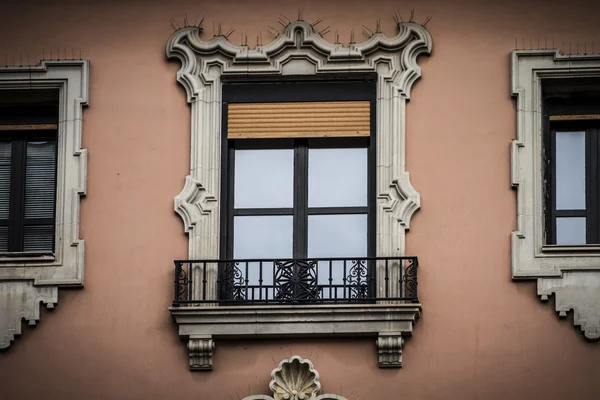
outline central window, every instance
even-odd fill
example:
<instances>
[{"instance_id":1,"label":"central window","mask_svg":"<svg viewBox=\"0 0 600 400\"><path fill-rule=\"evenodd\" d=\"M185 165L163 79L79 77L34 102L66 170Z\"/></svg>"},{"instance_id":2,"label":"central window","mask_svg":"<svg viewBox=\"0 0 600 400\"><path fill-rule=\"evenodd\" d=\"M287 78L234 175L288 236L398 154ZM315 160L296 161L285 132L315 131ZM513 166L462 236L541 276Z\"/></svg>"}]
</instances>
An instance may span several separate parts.
<instances>
[{"instance_id":1,"label":"central window","mask_svg":"<svg viewBox=\"0 0 600 400\"><path fill-rule=\"evenodd\" d=\"M350 286L352 267L362 267L360 273L372 275L372 268L366 257L374 256L374 172L375 150L371 114L374 108L374 81L346 83L286 82L224 86L224 172L224 194L222 250L224 259L232 260L236 272L222 278L235 291L245 290L244 298L259 299L310 298L341 299L356 295L356 288ZM368 297L370 289L366 276L362 296Z\"/></svg>"}]
</instances>

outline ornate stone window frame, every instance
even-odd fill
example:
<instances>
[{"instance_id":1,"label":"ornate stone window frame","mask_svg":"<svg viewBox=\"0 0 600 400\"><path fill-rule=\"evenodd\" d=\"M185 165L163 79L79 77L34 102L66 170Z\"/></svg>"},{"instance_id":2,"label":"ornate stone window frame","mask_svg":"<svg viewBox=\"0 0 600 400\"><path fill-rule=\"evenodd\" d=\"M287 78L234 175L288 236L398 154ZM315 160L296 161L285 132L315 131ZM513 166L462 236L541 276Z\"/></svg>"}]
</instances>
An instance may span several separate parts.
<instances>
[{"instance_id":1,"label":"ornate stone window frame","mask_svg":"<svg viewBox=\"0 0 600 400\"><path fill-rule=\"evenodd\" d=\"M521 50L512 52L512 95L517 98L517 139L512 141L511 176L512 186L517 189L517 230L512 233L512 254L511 259L513 279L537 279L537 293L545 302L551 294L555 295L556 311L565 318L570 310L574 310L574 324L580 326L587 339L600 339L600 251L597 246L544 246L543 173L542 158L543 140L542 107L542 84L544 80L595 77L600 77L600 54L564 55L558 50Z\"/></svg>"},{"instance_id":2,"label":"ornate stone window frame","mask_svg":"<svg viewBox=\"0 0 600 400\"><path fill-rule=\"evenodd\" d=\"M58 136L55 242L55 250L53 254L43 255L13 254L9 255L0 253L0 349L10 346L15 334L21 334L21 319L25 318L33 326L39 318L39 306L42 302L52 309L57 302L59 286L82 286L84 277L84 243L79 234L80 199L86 192L87 158L87 150L81 148L82 119L82 109L88 103L89 69L89 60L59 60L53 61L43 60L40 65L0 67L0 90L9 89L35 90L40 89L58 89L60 94Z\"/></svg>"},{"instance_id":3,"label":"ornate stone window frame","mask_svg":"<svg viewBox=\"0 0 600 400\"><path fill-rule=\"evenodd\" d=\"M432 38L424 26L413 22L398 23L395 37L388 37L378 30L363 43L351 43L348 48L339 43L329 43L307 22L299 20L290 23L271 43L251 49L246 45L234 45L223 35L217 35L208 41L201 37L202 29L194 26L178 29L169 39L166 48L167 59L179 59L182 65L177 74L177 81L185 88L191 108L191 154L190 173L186 178L183 190L175 198L174 210L183 218L185 230L189 237L189 259L219 259L221 160L221 97L222 77L234 76L251 78L272 75L314 75L365 73L377 73L377 167L376 256L402 256L405 252L405 234L413 214L420 206L420 195L411 185L405 166L405 105L410 96L410 89L422 73L416 61L419 55L431 53ZM221 307L217 306L175 307L169 309L178 325L180 337L188 340L191 369L212 369L213 338L325 335L365 335L379 337L377 343L382 367L401 367L402 336L411 335L413 323L420 316L421 304L370 304L366 305L325 305ZM217 271L207 271L207 299L216 298Z\"/></svg>"}]
</instances>

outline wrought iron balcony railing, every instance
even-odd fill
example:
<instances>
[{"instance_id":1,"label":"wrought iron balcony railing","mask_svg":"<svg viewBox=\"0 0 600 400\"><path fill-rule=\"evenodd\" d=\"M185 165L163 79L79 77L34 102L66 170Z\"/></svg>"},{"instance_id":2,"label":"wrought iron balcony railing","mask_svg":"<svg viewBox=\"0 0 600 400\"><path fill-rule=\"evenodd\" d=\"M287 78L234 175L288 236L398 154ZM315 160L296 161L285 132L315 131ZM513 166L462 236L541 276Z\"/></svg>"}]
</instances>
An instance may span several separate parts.
<instances>
[{"instance_id":1,"label":"wrought iron balcony railing","mask_svg":"<svg viewBox=\"0 0 600 400\"><path fill-rule=\"evenodd\" d=\"M174 300L173 306L209 303L224 305L341 303L373 303L377 301L418 302L417 289L417 271L418 261L416 257L371 257L363 258L266 259L214 260L175 260Z\"/></svg>"}]
</instances>

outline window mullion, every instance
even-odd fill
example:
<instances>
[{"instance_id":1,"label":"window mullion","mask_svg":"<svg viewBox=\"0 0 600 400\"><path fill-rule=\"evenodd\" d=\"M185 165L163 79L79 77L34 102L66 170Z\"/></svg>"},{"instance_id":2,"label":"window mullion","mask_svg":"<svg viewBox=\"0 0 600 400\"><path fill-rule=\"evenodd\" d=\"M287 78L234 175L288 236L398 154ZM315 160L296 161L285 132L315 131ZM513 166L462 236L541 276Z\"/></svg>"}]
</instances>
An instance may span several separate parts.
<instances>
[{"instance_id":1,"label":"window mullion","mask_svg":"<svg viewBox=\"0 0 600 400\"><path fill-rule=\"evenodd\" d=\"M308 212L307 208L308 204L308 147L307 140L303 139L299 139L295 141L294 152L294 221L293 254L293 258L307 258L308 227Z\"/></svg>"},{"instance_id":2,"label":"window mullion","mask_svg":"<svg viewBox=\"0 0 600 400\"><path fill-rule=\"evenodd\" d=\"M13 140L11 152L11 189L9 211L9 235L8 250L11 252L19 252L23 250L23 230L25 194L25 169L26 167L25 140Z\"/></svg>"}]
</instances>

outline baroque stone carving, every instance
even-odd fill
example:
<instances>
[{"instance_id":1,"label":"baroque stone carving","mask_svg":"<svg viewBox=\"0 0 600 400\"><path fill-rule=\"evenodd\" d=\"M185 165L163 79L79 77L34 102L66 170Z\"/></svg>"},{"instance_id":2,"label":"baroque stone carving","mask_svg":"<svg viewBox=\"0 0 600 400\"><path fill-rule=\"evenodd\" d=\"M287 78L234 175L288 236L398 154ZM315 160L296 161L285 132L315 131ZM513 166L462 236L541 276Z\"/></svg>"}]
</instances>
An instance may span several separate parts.
<instances>
[{"instance_id":1,"label":"baroque stone carving","mask_svg":"<svg viewBox=\"0 0 600 400\"><path fill-rule=\"evenodd\" d=\"M220 240L221 146L222 106L221 97L223 77L249 78L272 75L350 75L354 73L372 73L377 75L376 127L377 131L376 189L378 194L376 255L389 257L405 255L405 235L413 213L420 207L420 195L412 186L405 165L405 110L412 86L422 73L416 58L431 52L433 40L425 27L413 22L398 22L396 35L389 37L378 30L362 43L352 43L348 46L328 42L307 21L299 20L287 24L272 42L254 47L232 44L223 33L206 40L201 28L195 26L178 29L169 39L166 46L166 57L182 62L176 79L185 89L191 108L191 154L190 171L182 191L175 198L174 209L182 218L189 238L188 259L218 259ZM218 338L244 335L257 337L268 332L272 335L329 335L342 332L376 336L379 332L400 331L407 335L412 332L412 324L420 315L420 305L387 304L368 317L370 308L363 305L328 307L322 305L300 306L299 312L273 307L260 307L260 314L255 310L237 312L236 308L206 304L196 307L180 307L169 309L179 326L179 333L186 341L194 334ZM216 264L205 269L206 276L192 276L194 295L209 299L217 299L216 283L219 275ZM353 321L366 321L350 326L334 319L339 313L352 315ZM319 323L308 323L300 317L304 314L319 316ZM390 283L398 284L398 271L391 271ZM385 265L377 265L377 276L383 279ZM403 315L400 320L392 320L398 315Z\"/></svg>"},{"instance_id":2,"label":"baroque stone carving","mask_svg":"<svg viewBox=\"0 0 600 400\"><path fill-rule=\"evenodd\" d=\"M82 286L84 277L84 243L79 234L79 226L80 198L86 194L87 150L81 147L82 121L83 108L88 103L89 62L85 60L69 60L51 61L43 60L40 65L0 67L0 89L7 88L22 90L55 89L60 91L61 102L59 106L55 238L55 246L54 253L46 255L0 255L0 348L8 347L15 334L21 334L21 318L28 320L31 326L39 319L39 304L44 301L50 309L57 301L57 288L61 286Z\"/></svg>"},{"instance_id":3,"label":"baroque stone carving","mask_svg":"<svg viewBox=\"0 0 600 400\"><path fill-rule=\"evenodd\" d=\"M328 394L318 395L321 388L319 373L315 369L311 361L298 356L294 356L289 359L285 359L280 362L278 367L273 370L271 374L271 380L269 387L273 393L273 397L266 395L254 395L246 397L241 400L348 400L338 395Z\"/></svg>"},{"instance_id":4,"label":"baroque stone carving","mask_svg":"<svg viewBox=\"0 0 600 400\"><path fill-rule=\"evenodd\" d=\"M544 79L564 79L593 77L600 78L600 54L564 55L557 50L522 50L512 52L512 93L517 99L517 139L512 141L511 154L511 184L517 191L517 230L513 232L511 241L512 253L511 262L513 279L537 279L538 295L544 300L554 293L556 302L556 309L560 316L565 316L573 309L575 325L579 325L588 339L600 339L600 251L595 247L574 247L546 246L544 242L543 165L542 153L543 149L542 99L541 92Z\"/></svg>"},{"instance_id":5,"label":"baroque stone carving","mask_svg":"<svg viewBox=\"0 0 600 400\"><path fill-rule=\"evenodd\" d=\"M269 386L273 393L275 400L311 400L315 398L321 387L319 380L319 374L314 368L311 360L305 360L298 356L295 356L287 360L283 360L276 369L271 372L272 379Z\"/></svg>"}]
</instances>

